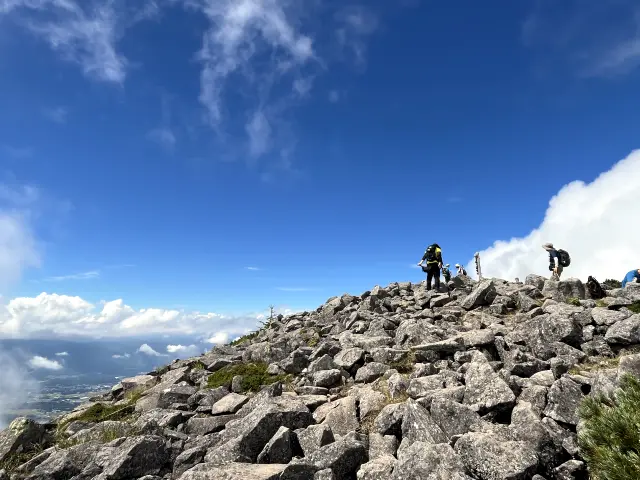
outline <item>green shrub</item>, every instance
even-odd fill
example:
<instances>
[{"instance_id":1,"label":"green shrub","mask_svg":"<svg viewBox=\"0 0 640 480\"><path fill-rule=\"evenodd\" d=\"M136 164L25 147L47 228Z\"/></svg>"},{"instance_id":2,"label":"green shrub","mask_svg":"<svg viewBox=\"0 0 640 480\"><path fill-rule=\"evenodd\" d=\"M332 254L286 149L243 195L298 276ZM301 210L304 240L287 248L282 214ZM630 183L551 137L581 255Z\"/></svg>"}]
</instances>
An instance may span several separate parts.
<instances>
[{"instance_id":1,"label":"green shrub","mask_svg":"<svg viewBox=\"0 0 640 480\"><path fill-rule=\"evenodd\" d=\"M610 289L619 288L622 286L620 281L619 280L611 279L605 279L603 283L603 286Z\"/></svg>"},{"instance_id":2,"label":"green shrub","mask_svg":"<svg viewBox=\"0 0 640 480\"><path fill-rule=\"evenodd\" d=\"M231 347L232 346L237 346L250 341L259 335L259 331L254 331L256 332L251 332L230 342Z\"/></svg>"},{"instance_id":3,"label":"green shrub","mask_svg":"<svg viewBox=\"0 0 640 480\"><path fill-rule=\"evenodd\" d=\"M637 301L627 307L628 308L634 313L636 314L640 313L640 301Z\"/></svg>"},{"instance_id":4,"label":"green shrub","mask_svg":"<svg viewBox=\"0 0 640 480\"><path fill-rule=\"evenodd\" d=\"M204 370L206 367L202 361L196 361L192 366L192 370Z\"/></svg>"},{"instance_id":5,"label":"green shrub","mask_svg":"<svg viewBox=\"0 0 640 480\"><path fill-rule=\"evenodd\" d=\"M581 453L588 466L593 480L627 480L640 478L640 381L631 375L625 375L621 378L620 387L614 395L608 396L587 397L582 403L578 412L585 425L578 437L578 441Z\"/></svg>"},{"instance_id":6,"label":"green shrub","mask_svg":"<svg viewBox=\"0 0 640 480\"><path fill-rule=\"evenodd\" d=\"M580 299L575 297L571 297L566 300L566 303L576 306L581 306Z\"/></svg>"},{"instance_id":7,"label":"green shrub","mask_svg":"<svg viewBox=\"0 0 640 480\"><path fill-rule=\"evenodd\" d=\"M242 381L241 385L244 391L258 391L261 386L271 384L280 381L287 381L288 375L270 375L267 371L268 366L263 363L242 363L244 364L229 365L208 376L207 388L216 388L222 386L230 386L234 377L238 375L242 375Z\"/></svg>"},{"instance_id":8,"label":"green shrub","mask_svg":"<svg viewBox=\"0 0 640 480\"><path fill-rule=\"evenodd\" d=\"M97 423L106 420L121 420L130 416L133 411L133 402L129 401L126 405L113 405L102 403L95 404L82 412L82 414L75 418L76 421L92 422Z\"/></svg>"}]
</instances>

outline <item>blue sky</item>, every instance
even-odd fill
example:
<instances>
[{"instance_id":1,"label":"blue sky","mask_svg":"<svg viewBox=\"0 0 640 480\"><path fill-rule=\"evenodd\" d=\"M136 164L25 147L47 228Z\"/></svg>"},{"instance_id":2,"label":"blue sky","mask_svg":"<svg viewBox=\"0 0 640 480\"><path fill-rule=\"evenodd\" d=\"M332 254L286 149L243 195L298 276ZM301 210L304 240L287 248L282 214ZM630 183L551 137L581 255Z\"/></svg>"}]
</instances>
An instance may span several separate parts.
<instances>
[{"instance_id":1,"label":"blue sky","mask_svg":"<svg viewBox=\"0 0 640 480\"><path fill-rule=\"evenodd\" d=\"M5 232L4 257L16 274L4 284L3 298L34 298L43 292L80 298L90 304L121 299L134 310L157 308L242 315L262 311L271 303L292 309L313 308L337 293L360 293L376 284L423 279L415 265L427 245L437 240L448 263L468 262L475 251L490 249L496 240L527 236L544 224L551 198L574 179L590 183L638 147L640 39L640 9L633 1L558 2L339 2L166 0L154 2L47 0L0 0L0 196L5 214L20 214L12 228L34 244L22 250ZM546 269L544 252L536 250L529 257Z\"/></svg>"}]
</instances>

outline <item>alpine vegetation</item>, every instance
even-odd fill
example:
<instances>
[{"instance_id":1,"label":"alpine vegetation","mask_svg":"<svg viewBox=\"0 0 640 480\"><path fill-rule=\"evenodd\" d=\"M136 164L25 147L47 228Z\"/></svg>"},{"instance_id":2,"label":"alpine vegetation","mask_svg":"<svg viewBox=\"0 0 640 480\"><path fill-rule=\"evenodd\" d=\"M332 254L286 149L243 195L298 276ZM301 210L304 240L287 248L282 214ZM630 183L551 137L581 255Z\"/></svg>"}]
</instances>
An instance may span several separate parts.
<instances>
[{"instance_id":1,"label":"alpine vegetation","mask_svg":"<svg viewBox=\"0 0 640 480\"><path fill-rule=\"evenodd\" d=\"M200 356L178 360L155 372L124 379L106 393L45 425L19 417L0 436L0 479L200 480L209 479L246 480L476 480L629 479L638 477L640 375L640 314L633 312L640 303L640 283L629 283L623 288L592 289L574 277L560 281L529 275L523 283L486 278L478 282L463 274L436 288L406 282L380 286L356 296L347 294L332 298L314 311L274 317L256 332Z\"/></svg>"}]
</instances>

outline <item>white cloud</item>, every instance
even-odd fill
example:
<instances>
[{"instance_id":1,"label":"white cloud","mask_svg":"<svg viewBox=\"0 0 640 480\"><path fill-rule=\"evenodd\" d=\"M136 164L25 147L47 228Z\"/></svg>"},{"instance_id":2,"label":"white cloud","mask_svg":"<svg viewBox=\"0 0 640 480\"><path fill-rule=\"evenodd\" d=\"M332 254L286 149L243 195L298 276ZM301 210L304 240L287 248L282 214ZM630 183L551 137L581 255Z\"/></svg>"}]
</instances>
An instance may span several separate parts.
<instances>
[{"instance_id":1,"label":"white cloud","mask_svg":"<svg viewBox=\"0 0 640 480\"><path fill-rule=\"evenodd\" d=\"M100 272L96 270L92 270L94 271L90 271L73 274L60 276L49 277L44 279L46 281L57 282L61 281L74 280L86 280L95 279L100 277Z\"/></svg>"},{"instance_id":2,"label":"white cloud","mask_svg":"<svg viewBox=\"0 0 640 480\"><path fill-rule=\"evenodd\" d=\"M141 345L137 351L144 354L151 356L158 356L156 357L167 356L158 352L151 347L147 344L146 343Z\"/></svg>"},{"instance_id":3,"label":"white cloud","mask_svg":"<svg viewBox=\"0 0 640 480\"><path fill-rule=\"evenodd\" d=\"M170 128L166 127L162 127L150 131L147 135L149 139L158 144L162 147L167 150L171 150L175 145L177 141L176 136Z\"/></svg>"},{"instance_id":4,"label":"white cloud","mask_svg":"<svg viewBox=\"0 0 640 480\"><path fill-rule=\"evenodd\" d=\"M225 332L218 332L215 334L207 340L207 343L215 344L218 345L225 344L229 342L229 334Z\"/></svg>"},{"instance_id":5,"label":"white cloud","mask_svg":"<svg viewBox=\"0 0 640 480\"><path fill-rule=\"evenodd\" d=\"M245 127L249 140L249 154L254 157L259 157L265 154L269 150L272 132L272 129L269 120L263 111L256 111L251 117Z\"/></svg>"},{"instance_id":6,"label":"white cloud","mask_svg":"<svg viewBox=\"0 0 640 480\"><path fill-rule=\"evenodd\" d=\"M51 360L41 356L34 356L28 361L29 366L35 369L57 370L61 370L63 368L62 364L55 360Z\"/></svg>"},{"instance_id":7,"label":"white cloud","mask_svg":"<svg viewBox=\"0 0 640 480\"><path fill-rule=\"evenodd\" d=\"M167 345L166 349L168 353L178 354L183 357L187 357L196 356L202 353L202 349L197 346L193 344L188 346L178 345Z\"/></svg>"},{"instance_id":8,"label":"white cloud","mask_svg":"<svg viewBox=\"0 0 640 480\"><path fill-rule=\"evenodd\" d=\"M58 124L62 124L66 123L68 111L65 107L58 106L53 108L45 108L43 111L43 115L48 119L53 122Z\"/></svg>"},{"instance_id":9,"label":"white cloud","mask_svg":"<svg viewBox=\"0 0 640 480\"><path fill-rule=\"evenodd\" d=\"M0 429L7 427L6 416L14 409L22 407L29 398L34 398L39 389L38 383L30 377L24 366L24 362L19 361L15 354L4 351L0 347L0 365L2 369L0 396Z\"/></svg>"},{"instance_id":10,"label":"white cloud","mask_svg":"<svg viewBox=\"0 0 640 480\"><path fill-rule=\"evenodd\" d=\"M57 356L66 357L64 356L69 356L69 353L65 351L64 352L60 352L55 354Z\"/></svg>"},{"instance_id":11,"label":"white cloud","mask_svg":"<svg viewBox=\"0 0 640 480\"><path fill-rule=\"evenodd\" d=\"M19 281L25 268L40 266L40 257L31 228L24 214L12 212L4 212L0 209L0 293L5 292L12 285Z\"/></svg>"},{"instance_id":12,"label":"white cloud","mask_svg":"<svg viewBox=\"0 0 640 480\"><path fill-rule=\"evenodd\" d=\"M378 27L378 19L375 14L365 7L358 5L349 5L341 8L336 14L336 19L338 22L339 26L336 30L336 36L342 47L352 51L358 64L364 64L366 53L366 38L375 32Z\"/></svg>"},{"instance_id":13,"label":"white cloud","mask_svg":"<svg viewBox=\"0 0 640 480\"><path fill-rule=\"evenodd\" d=\"M255 327L257 323L257 313L242 315L225 315L211 312L207 313L155 308L145 308L137 310L127 305L120 299L93 304L77 296L69 296L43 292L36 297L19 297L11 299L6 305L0 308L0 337L11 337L24 338L48 336L123 337L145 335L182 335L209 338L220 332L233 335Z\"/></svg>"},{"instance_id":14,"label":"white cloud","mask_svg":"<svg viewBox=\"0 0 640 480\"><path fill-rule=\"evenodd\" d=\"M130 354L128 353L124 353L126 354L116 354L112 355L112 358L117 359L125 359L130 358Z\"/></svg>"},{"instance_id":15,"label":"white cloud","mask_svg":"<svg viewBox=\"0 0 640 480\"><path fill-rule=\"evenodd\" d=\"M557 248L565 249L571 254L572 264L564 270L563 278L576 277L585 281L590 274L602 281L607 278L622 279L625 273L634 268L640 267L640 225L637 220L640 216L640 203L636 201L640 177L640 150L635 150L627 157L620 161L589 184L578 180L566 185L550 200L543 222L525 237L496 241L493 246L480 252L482 271L483 275L512 280L517 277L523 281L527 274L533 273L549 276L548 255L540 246L549 241ZM466 268L469 273L475 272L475 263L471 260Z\"/></svg>"},{"instance_id":16,"label":"white cloud","mask_svg":"<svg viewBox=\"0 0 640 480\"><path fill-rule=\"evenodd\" d=\"M260 268L253 266L249 266L245 267L246 270L253 271L259 271L260 269Z\"/></svg>"},{"instance_id":17,"label":"white cloud","mask_svg":"<svg viewBox=\"0 0 640 480\"><path fill-rule=\"evenodd\" d=\"M339 91L335 90L331 90L329 93L328 98L331 103L336 103L340 100L341 96Z\"/></svg>"}]
</instances>

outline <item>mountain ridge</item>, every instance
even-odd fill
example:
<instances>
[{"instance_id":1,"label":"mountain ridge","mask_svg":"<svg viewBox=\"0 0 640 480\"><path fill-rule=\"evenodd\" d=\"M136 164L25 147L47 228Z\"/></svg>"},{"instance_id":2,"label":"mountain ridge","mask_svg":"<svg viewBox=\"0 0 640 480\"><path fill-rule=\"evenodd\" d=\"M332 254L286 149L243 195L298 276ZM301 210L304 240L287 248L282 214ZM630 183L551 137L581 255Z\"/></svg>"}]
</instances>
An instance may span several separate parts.
<instances>
[{"instance_id":1,"label":"mountain ridge","mask_svg":"<svg viewBox=\"0 0 640 480\"><path fill-rule=\"evenodd\" d=\"M0 460L5 468L0 480L61 478L86 479L338 479L502 479L587 478L587 467L578 449L579 406L584 398L615 389L623 373L640 374L640 355L627 351L640 345L640 284L608 290L606 298L593 300L579 278L555 282L532 274L522 283L455 276L440 293L409 282L378 286L357 296L348 294L332 297L314 311L272 317L259 330L200 356L175 361L159 370L122 380L107 393L46 425L20 418L0 434Z\"/></svg>"}]
</instances>

